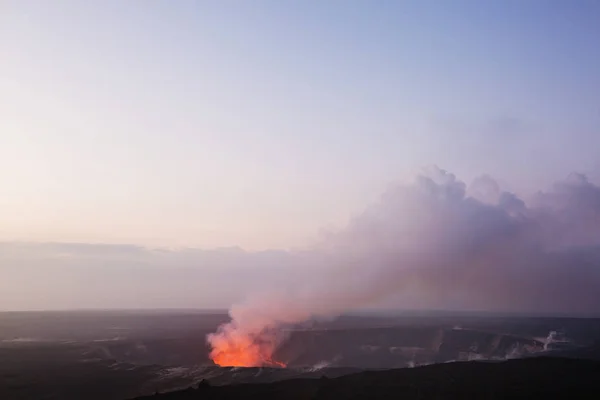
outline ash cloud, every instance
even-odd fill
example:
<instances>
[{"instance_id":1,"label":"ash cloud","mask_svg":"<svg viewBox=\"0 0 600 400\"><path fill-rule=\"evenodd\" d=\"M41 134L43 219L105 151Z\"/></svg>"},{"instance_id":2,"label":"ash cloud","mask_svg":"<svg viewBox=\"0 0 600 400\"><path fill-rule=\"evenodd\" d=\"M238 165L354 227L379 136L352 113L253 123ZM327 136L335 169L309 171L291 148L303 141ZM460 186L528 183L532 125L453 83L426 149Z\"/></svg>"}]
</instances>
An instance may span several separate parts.
<instances>
[{"instance_id":1,"label":"ash cloud","mask_svg":"<svg viewBox=\"0 0 600 400\"><path fill-rule=\"evenodd\" d=\"M390 299L401 308L472 309L476 310L557 313L599 313L600 306L600 188L581 174L574 174L545 191L540 191L527 203L515 194L502 191L497 183L489 176L480 177L469 187L450 173L438 168L432 168L420 174L411 184L396 186L384 194L379 201L350 222L346 229L331 235L313 250L313 259L327 266L317 278L299 282L281 293L263 293L233 307L230 312L233 321L208 338L216 353L228 350L226 345L236 335L258 337L279 327L321 317L333 316L352 309L384 303Z\"/></svg>"}]
</instances>

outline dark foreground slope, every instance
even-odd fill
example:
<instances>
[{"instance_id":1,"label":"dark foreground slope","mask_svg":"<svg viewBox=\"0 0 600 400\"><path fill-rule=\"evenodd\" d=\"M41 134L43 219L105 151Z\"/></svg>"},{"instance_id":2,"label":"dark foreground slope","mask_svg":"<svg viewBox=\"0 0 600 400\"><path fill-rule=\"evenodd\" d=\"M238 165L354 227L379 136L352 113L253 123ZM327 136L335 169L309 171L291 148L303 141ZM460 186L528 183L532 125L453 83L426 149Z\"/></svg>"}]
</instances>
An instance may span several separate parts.
<instances>
[{"instance_id":1,"label":"dark foreground slope","mask_svg":"<svg viewBox=\"0 0 600 400\"><path fill-rule=\"evenodd\" d=\"M196 388L142 398L148 400L228 399L295 399L299 400L310 399L454 399L523 399L527 398L562 399L600 399L600 363L596 361L541 357L493 363L487 362L462 362L432 365L418 368L363 372L332 379L297 379L265 384L246 384L223 386L211 386L207 384L201 384Z\"/></svg>"}]
</instances>

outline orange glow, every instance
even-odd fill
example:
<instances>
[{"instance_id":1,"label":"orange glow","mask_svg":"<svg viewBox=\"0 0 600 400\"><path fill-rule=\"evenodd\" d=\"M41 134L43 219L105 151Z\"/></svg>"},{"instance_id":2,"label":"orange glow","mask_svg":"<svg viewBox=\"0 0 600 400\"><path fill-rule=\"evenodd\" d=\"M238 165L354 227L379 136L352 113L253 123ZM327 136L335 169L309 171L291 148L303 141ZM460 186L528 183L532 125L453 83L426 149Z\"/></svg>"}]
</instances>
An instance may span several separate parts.
<instances>
[{"instance_id":1,"label":"orange glow","mask_svg":"<svg viewBox=\"0 0 600 400\"><path fill-rule=\"evenodd\" d=\"M270 359L257 358L252 354L245 353L241 352L242 353L219 353L213 356L213 362L218 365L224 367L228 366L231 367L256 367L261 366L272 367L287 368L285 363Z\"/></svg>"},{"instance_id":2,"label":"orange glow","mask_svg":"<svg viewBox=\"0 0 600 400\"><path fill-rule=\"evenodd\" d=\"M219 366L228 367L274 367L285 368L287 364L272 359L272 355L276 347L270 342L258 341L247 335L213 335L211 339L211 344L213 348L210 354L212 361Z\"/></svg>"}]
</instances>

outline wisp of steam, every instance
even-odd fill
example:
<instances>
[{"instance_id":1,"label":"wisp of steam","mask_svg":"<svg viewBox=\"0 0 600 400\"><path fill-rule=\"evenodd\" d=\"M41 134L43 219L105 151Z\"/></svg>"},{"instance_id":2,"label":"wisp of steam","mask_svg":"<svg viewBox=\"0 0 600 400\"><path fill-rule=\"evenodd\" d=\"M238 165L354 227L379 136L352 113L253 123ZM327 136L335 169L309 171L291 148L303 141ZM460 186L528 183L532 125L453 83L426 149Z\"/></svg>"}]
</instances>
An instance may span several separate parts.
<instances>
[{"instance_id":1,"label":"wisp of steam","mask_svg":"<svg viewBox=\"0 0 600 400\"><path fill-rule=\"evenodd\" d=\"M438 168L432 168L418 175L412 183L395 186L386 192L380 200L351 221L344 230L330 235L314 248L298 255L312 265L322 265L317 278L296 282L283 290L260 294L232 307L230 313L231 320L206 338L212 349L211 358L216 364L226 366L284 366L284 360L273 360L274 352L286 337L286 328L313 318L335 316L349 310L390 301L404 309L472 309L495 311L574 313L596 313L600 310L600 188L581 174L572 174L546 191L540 191L527 203L512 193L503 192L492 178L486 176L476 179L469 188L452 174Z\"/></svg>"}]
</instances>

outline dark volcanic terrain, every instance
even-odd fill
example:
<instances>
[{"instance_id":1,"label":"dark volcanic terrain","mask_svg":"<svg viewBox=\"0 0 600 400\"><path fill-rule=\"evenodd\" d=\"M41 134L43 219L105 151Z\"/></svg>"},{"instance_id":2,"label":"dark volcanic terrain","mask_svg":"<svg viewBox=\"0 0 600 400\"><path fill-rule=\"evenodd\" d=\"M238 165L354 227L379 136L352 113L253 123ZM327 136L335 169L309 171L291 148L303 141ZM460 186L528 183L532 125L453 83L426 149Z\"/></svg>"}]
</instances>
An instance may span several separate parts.
<instances>
[{"instance_id":1,"label":"dark volcanic terrain","mask_svg":"<svg viewBox=\"0 0 600 400\"><path fill-rule=\"evenodd\" d=\"M226 314L189 311L171 312L133 312L0 313L0 400L61 399L117 400L189 388L204 380L212 386L252 383L273 383L284 380L296 379L311 380L307 388L314 387L314 380L325 376L333 379L368 370L413 367L457 361L492 360L545 356L600 359L600 347L595 344L600 337L600 320L569 318L533 318L498 316L468 316L430 315L385 317L379 316L344 316L332 321L316 323L291 331L288 338L278 350L274 357L289 364L287 369L261 368L219 368L210 361L205 336L228 318ZM470 368L461 363L435 366L456 365L460 368ZM401 374L420 369L406 368Z\"/></svg>"},{"instance_id":2,"label":"dark volcanic terrain","mask_svg":"<svg viewBox=\"0 0 600 400\"><path fill-rule=\"evenodd\" d=\"M363 372L332 379L295 379L266 384L244 384L224 386L214 386L204 383L195 388L143 398L137 400L252 399L262 400L275 399L304 400L335 399L343 400L356 399L527 399L535 398L546 399L600 399L600 362L594 361L539 357L538 358L497 362L461 362L441 364L409 369L399 369Z\"/></svg>"}]
</instances>

